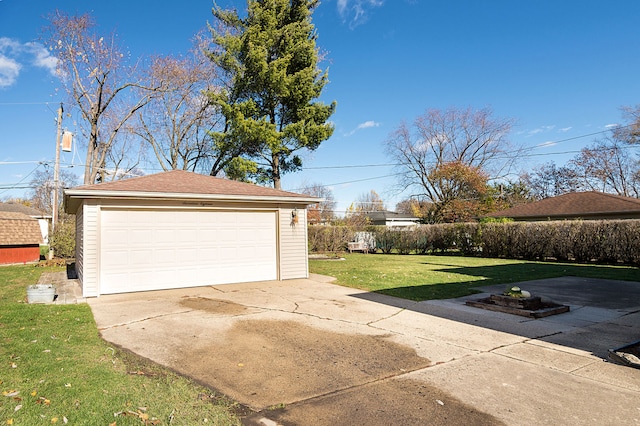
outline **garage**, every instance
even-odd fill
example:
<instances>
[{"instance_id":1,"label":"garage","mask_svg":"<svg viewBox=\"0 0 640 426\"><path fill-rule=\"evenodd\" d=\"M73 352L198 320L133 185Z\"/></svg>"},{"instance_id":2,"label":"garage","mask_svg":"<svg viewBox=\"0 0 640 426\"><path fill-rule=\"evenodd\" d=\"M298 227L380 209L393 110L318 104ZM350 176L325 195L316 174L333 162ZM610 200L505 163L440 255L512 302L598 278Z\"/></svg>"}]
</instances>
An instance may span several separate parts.
<instances>
[{"instance_id":1,"label":"garage","mask_svg":"<svg viewBox=\"0 0 640 426\"><path fill-rule=\"evenodd\" d=\"M254 281L277 280L276 249L276 212L211 211L149 210L107 210L101 213L101 293L105 294L131 291L152 290Z\"/></svg>"},{"instance_id":2,"label":"garage","mask_svg":"<svg viewBox=\"0 0 640 426\"><path fill-rule=\"evenodd\" d=\"M261 281L308 278L306 215L306 206L319 199L304 195L183 171L171 171L131 179L73 188L65 191L65 210L76 215L76 269L85 298L107 294Z\"/></svg>"}]
</instances>

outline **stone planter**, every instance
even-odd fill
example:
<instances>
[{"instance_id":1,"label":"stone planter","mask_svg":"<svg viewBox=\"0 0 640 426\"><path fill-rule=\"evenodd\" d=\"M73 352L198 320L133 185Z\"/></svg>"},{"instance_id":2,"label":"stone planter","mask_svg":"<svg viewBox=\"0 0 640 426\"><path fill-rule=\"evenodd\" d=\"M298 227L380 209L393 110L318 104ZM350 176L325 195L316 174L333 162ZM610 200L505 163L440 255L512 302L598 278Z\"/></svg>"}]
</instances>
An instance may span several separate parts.
<instances>
[{"instance_id":1,"label":"stone planter","mask_svg":"<svg viewBox=\"0 0 640 426\"><path fill-rule=\"evenodd\" d=\"M517 298L515 297L503 295L491 295L490 300L497 305L511 307L519 309L534 310L540 309L542 306L542 302L540 297Z\"/></svg>"},{"instance_id":2,"label":"stone planter","mask_svg":"<svg viewBox=\"0 0 640 426\"><path fill-rule=\"evenodd\" d=\"M570 311L569 306L557 304L550 301L542 301L541 297L516 298L511 296L499 295L494 294L487 297L476 300L467 300L466 305L488 310L512 314L534 318L541 318Z\"/></svg>"},{"instance_id":3,"label":"stone planter","mask_svg":"<svg viewBox=\"0 0 640 426\"><path fill-rule=\"evenodd\" d=\"M35 284L27 287L27 299L29 304L36 303L50 303L54 302L56 290L53 284Z\"/></svg>"}]
</instances>

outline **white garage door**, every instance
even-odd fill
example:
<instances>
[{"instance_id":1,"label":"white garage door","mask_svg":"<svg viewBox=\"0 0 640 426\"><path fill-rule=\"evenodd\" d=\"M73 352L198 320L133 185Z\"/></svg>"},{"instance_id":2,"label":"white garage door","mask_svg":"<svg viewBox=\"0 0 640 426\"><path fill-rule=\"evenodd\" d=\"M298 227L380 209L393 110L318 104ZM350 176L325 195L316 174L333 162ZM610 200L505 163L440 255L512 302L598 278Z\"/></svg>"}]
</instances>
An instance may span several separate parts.
<instances>
[{"instance_id":1,"label":"white garage door","mask_svg":"<svg viewBox=\"0 0 640 426\"><path fill-rule=\"evenodd\" d=\"M256 281L277 279L276 228L276 212L240 212L169 210L102 210L100 217L100 293L104 294Z\"/></svg>"}]
</instances>

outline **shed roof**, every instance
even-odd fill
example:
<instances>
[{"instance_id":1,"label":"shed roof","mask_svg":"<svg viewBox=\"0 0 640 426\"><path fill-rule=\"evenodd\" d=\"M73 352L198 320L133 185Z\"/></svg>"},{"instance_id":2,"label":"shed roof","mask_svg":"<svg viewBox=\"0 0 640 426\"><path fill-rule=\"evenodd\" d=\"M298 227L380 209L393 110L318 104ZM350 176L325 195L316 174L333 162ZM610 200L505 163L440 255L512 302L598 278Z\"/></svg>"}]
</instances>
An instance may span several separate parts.
<instances>
[{"instance_id":1,"label":"shed roof","mask_svg":"<svg viewBox=\"0 0 640 426\"><path fill-rule=\"evenodd\" d=\"M371 220L378 221L388 220L393 221L393 220L400 221L398 220L411 221L419 221L420 219L412 215L388 211L374 211L366 214Z\"/></svg>"},{"instance_id":2,"label":"shed roof","mask_svg":"<svg viewBox=\"0 0 640 426\"><path fill-rule=\"evenodd\" d=\"M288 202L303 205L320 202L320 198L295 193L222 178L214 177L181 170L174 170L156 174L110 182L76 187L65 191L65 199L68 212L77 210L77 200L84 198L134 198L157 199L199 199L233 201L255 201Z\"/></svg>"},{"instance_id":3,"label":"shed roof","mask_svg":"<svg viewBox=\"0 0 640 426\"><path fill-rule=\"evenodd\" d=\"M584 218L614 216L640 216L640 200L635 198L621 196L593 191L588 192L574 192L548 198L535 202L524 204L508 209L489 214L490 217L533 218L559 218L580 217Z\"/></svg>"},{"instance_id":4,"label":"shed roof","mask_svg":"<svg viewBox=\"0 0 640 426\"><path fill-rule=\"evenodd\" d=\"M41 218L48 217L43 212L37 209L30 207L24 205L19 203L9 202L6 203L0 202L0 212L17 212L25 214L32 217L43 217Z\"/></svg>"},{"instance_id":5,"label":"shed roof","mask_svg":"<svg viewBox=\"0 0 640 426\"><path fill-rule=\"evenodd\" d=\"M42 236L39 224L37 220L19 212L4 212L0 211L0 246L31 245L41 244L42 240Z\"/></svg>"}]
</instances>

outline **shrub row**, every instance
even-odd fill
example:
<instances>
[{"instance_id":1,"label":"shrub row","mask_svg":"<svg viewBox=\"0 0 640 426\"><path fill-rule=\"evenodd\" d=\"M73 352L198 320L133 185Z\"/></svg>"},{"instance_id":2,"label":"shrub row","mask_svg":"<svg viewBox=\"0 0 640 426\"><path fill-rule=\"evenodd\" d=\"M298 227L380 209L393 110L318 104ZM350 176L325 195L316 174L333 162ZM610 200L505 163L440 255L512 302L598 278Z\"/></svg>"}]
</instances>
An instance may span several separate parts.
<instances>
[{"instance_id":1,"label":"shrub row","mask_svg":"<svg viewBox=\"0 0 640 426\"><path fill-rule=\"evenodd\" d=\"M385 253L396 252L402 254L416 253L423 254L456 250L463 254L490 257L498 257L533 260L543 260L550 259L589 262L640 264L640 220L608 220L604 221L568 221L446 224L416 226L408 229L389 228L382 226L369 226L363 229L359 229L343 226L309 226L309 240L310 250L316 252L335 252L347 250L347 242L354 241L357 232L369 232L374 235L377 249Z\"/></svg>"}]
</instances>

